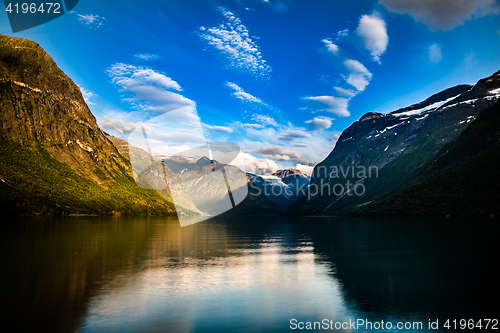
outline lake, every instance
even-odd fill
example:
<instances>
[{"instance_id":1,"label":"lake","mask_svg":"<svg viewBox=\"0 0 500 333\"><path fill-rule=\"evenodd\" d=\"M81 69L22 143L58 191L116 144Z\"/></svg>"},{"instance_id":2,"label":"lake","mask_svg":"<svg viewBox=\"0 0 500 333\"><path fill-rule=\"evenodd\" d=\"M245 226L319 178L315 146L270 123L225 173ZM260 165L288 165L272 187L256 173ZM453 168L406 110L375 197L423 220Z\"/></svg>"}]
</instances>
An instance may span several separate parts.
<instances>
[{"instance_id":1,"label":"lake","mask_svg":"<svg viewBox=\"0 0 500 333\"><path fill-rule=\"evenodd\" d=\"M499 264L498 219L427 218L421 219L318 217L236 217L224 216L182 228L174 218L104 218L34 219L5 222L0 241L3 270L2 325L16 331L69 332L277 332L314 331L299 328L317 323L316 331L385 331L429 331L429 322L436 322L440 331L454 331L443 327L447 319L456 320L457 329L461 319L473 320L498 318L499 285L496 270ZM360 320L373 326L345 327L351 322ZM397 329L396 323L416 326L411 329ZM390 322L393 327L379 327Z\"/></svg>"}]
</instances>

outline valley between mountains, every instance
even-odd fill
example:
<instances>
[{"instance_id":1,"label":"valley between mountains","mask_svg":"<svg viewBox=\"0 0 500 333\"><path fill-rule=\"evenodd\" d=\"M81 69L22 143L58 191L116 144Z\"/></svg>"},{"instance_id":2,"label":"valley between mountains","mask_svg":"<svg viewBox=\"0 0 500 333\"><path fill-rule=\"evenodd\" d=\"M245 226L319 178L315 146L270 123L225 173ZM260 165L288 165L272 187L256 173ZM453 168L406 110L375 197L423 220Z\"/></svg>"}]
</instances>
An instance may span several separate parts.
<instances>
[{"instance_id":1,"label":"valley between mountains","mask_svg":"<svg viewBox=\"0 0 500 333\"><path fill-rule=\"evenodd\" d=\"M248 193L241 203L224 214L236 215L284 214L289 215L392 215L397 216L498 215L500 195L500 103L500 71L471 85L459 85L440 92L419 103L385 114L369 112L344 130L330 154L314 168L312 175L305 175L295 169L277 170L269 175L245 174ZM225 177L230 181L243 171L236 167L203 157L195 160L174 156L158 158L139 148L128 145L126 141L106 134L98 125L76 84L60 70L50 56L37 44L28 40L0 35L0 210L3 214L26 215L69 215L73 214L108 215L172 215L178 213L185 215L211 215L214 202L229 194L224 187L215 189L211 184L210 173L224 166ZM162 177L154 178L158 173L180 184L186 179L197 179L197 188L182 186L169 188ZM152 159L162 168L156 170L136 164L132 165L129 160ZM154 186L138 186L142 181ZM172 194L177 198L174 206Z\"/></svg>"}]
</instances>

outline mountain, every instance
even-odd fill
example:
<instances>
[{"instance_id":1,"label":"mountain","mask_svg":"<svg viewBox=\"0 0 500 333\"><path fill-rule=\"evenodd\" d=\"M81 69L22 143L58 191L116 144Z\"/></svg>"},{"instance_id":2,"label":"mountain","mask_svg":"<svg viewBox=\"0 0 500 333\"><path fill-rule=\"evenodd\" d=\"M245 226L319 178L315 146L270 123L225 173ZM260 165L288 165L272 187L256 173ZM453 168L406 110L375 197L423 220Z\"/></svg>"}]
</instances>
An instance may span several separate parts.
<instances>
[{"instance_id":1,"label":"mountain","mask_svg":"<svg viewBox=\"0 0 500 333\"><path fill-rule=\"evenodd\" d=\"M155 158L141 148L130 145L124 140L110 135L106 135L117 149L121 155L130 161L134 161L132 168L132 174L141 187L155 189L167 200L172 201L172 191L176 196L176 211L182 211L190 215L203 213L198 209L191 199L189 195L182 186L166 186L165 177L173 180L172 184L180 184L181 181L178 175L160 161L157 161L151 165L151 161Z\"/></svg>"},{"instance_id":2,"label":"mountain","mask_svg":"<svg viewBox=\"0 0 500 333\"><path fill-rule=\"evenodd\" d=\"M282 213L289 209L305 192L309 184L310 178L304 175L298 169L287 169L283 170L278 170L270 175L263 175L259 176L254 174L248 174L250 180L249 187L254 189L255 193L262 195L276 204L278 208L278 212Z\"/></svg>"},{"instance_id":3,"label":"mountain","mask_svg":"<svg viewBox=\"0 0 500 333\"><path fill-rule=\"evenodd\" d=\"M286 214L315 215L341 215L367 204L393 191L404 184L432 159L447 144L459 136L462 131L477 118L479 113L500 99L500 71L487 78L479 80L474 86L460 85L440 92L417 104L385 114L371 112L364 115L344 131L339 138L334 149L327 158L315 167L308 190L290 209Z\"/></svg>"},{"instance_id":4,"label":"mountain","mask_svg":"<svg viewBox=\"0 0 500 333\"><path fill-rule=\"evenodd\" d=\"M300 170L296 169L287 169L283 170L279 170L271 174L279 178L280 178L283 183L287 185L291 192L296 195L299 190L308 185L310 181L310 177L303 174Z\"/></svg>"},{"instance_id":5,"label":"mountain","mask_svg":"<svg viewBox=\"0 0 500 333\"><path fill-rule=\"evenodd\" d=\"M390 215L407 216L430 215L450 216L477 215L500 215L500 101L480 113L475 121L470 124L458 137L443 147L437 155L430 161L406 184L396 191L357 209L353 211L351 215Z\"/></svg>"},{"instance_id":6,"label":"mountain","mask_svg":"<svg viewBox=\"0 0 500 333\"><path fill-rule=\"evenodd\" d=\"M233 209L229 214L264 215L274 215L285 212L293 203L301 197L309 183L309 177L302 174L298 169L287 169L283 170L279 170L269 175L258 175L251 173L247 173L248 189L248 194L245 200Z\"/></svg>"},{"instance_id":7,"label":"mountain","mask_svg":"<svg viewBox=\"0 0 500 333\"><path fill-rule=\"evenodd\" d=\"M85 102L77 85L59 69L50 56L37 44L29 40L0 35L0 211L4 213L27 214L69 214L73 213L98 214L172 214L176 212L171 201L163 197L156 191L138 187L134 180L130 162L122 156L100 128Z\"/></svg>"},{"instance_id":8,"label":"mountain","mask_svg":"<svg viewBox=\"0 0 500 333\"><path fill-rule=\"evenodd\" d=\"M236 206L224 214L228 215L241 214L249 215L276 214L286 211L301 195L300 189L307 186L309 182L309 178L296 169L289 169L285 170L279 170L270 175L256 175L252 173L246 173L246 186L248 190L246 197ZM236 166L222 164L215 160L211 160L206 157L202 157L198 159L191 159L181 156L171 156L162 160L184 183L185 190L200 210L210 215L216 213L218 201L222 201L227 194L227 189L223 186L216 186L211 173L224 167L224 171L229 182L234 181L243 172Z\"/></svg>"},{"instance_id":9,"label":"mountain","mask_svg":"<svg viewBox=\"0 0 500 333\"><path fill-rule=\"evenodd\" d=\"M294 168L290 169L278 170L277 171L272 173L272 175L278 177L282 179L295 176L303 178L308 178L304 175L303 175L301 171L297 169L292 169Z\"/></svg>"},{"instance_id":10,"label":"mountain","mask_svg":"<svg viewBox=\"0 0 500 333\"><path fill-rule=\"evenodd\" d=\"M162 159L163 163L176 174L177 180L170 178L169 185L182 188L198 210L209 215L219 215L220 213L233 208L235 204L239 204L247 195L247 178L244 172L236 166L221 163L203 156L197 159L192 159L181 156L173 156Z\"/></svg>"},{"instance_id":11,"label":"mountain","mask_svg":"<svg viewBox=\"0 0 500 333\"><path fill-rule=\"evenodd\" d=\"M185 171L191 170L196 162L196 161L191 160L183 156L178 155L174 155L163 159L163 160L172 171L173 172L178 175L182 175ZM205 165L206 163L208 161L205 161ZM203 162L199 162L201 163L197 165L199 165Z\"/></svg>"},{"instance_id":12,"label":"mountain","mask_svg":"<svg viewBox=\"0 0 500 333\"><path fill-rule=\"evenodd\" d=\"M223 214L226 215L234 216L249 215L276 215L281 212L280 208L277 203L276 203L264 194L260 187L254 183L255 175L247 173L248 193L246 197L242 202L232 209Z\"/></svg>"}]
</instances>

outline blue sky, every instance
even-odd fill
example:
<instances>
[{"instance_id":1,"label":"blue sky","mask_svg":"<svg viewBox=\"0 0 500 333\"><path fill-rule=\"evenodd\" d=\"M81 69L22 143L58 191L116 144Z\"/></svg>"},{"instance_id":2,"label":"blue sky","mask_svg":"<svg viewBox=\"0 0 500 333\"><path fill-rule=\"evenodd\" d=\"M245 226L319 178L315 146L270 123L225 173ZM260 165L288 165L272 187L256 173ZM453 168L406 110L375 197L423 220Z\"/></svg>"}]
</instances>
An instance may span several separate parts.
<instances>
[{"instance_id":1,"label":"blue sky","mask_svg":"<svg viewBox=\"0 0 500 333\"><path fill-rule=\"evenodd\" d=\"M135 1L105 1L81 0L71 13L35 28L13 34L5 12L0 13L0 33L35 40L52 56L60 68L78 84L99 124L106 132L125 139L142 121L157 137L159 153L171 154L200 142L200 130L209 141L229 141L240 145L248 171L260 173L270 172L279 167L299 167L304 171L330 154L338 134L368 111L389 112L420 101L441 90L459 84L472 84L500 69L500 6L497 0L455 0L301 1L297 0L153 1L142 3ZM180 109L192 121L196 139L189 140L189 131L175 132L173 110Z\"/></svg>"}]
</instances>

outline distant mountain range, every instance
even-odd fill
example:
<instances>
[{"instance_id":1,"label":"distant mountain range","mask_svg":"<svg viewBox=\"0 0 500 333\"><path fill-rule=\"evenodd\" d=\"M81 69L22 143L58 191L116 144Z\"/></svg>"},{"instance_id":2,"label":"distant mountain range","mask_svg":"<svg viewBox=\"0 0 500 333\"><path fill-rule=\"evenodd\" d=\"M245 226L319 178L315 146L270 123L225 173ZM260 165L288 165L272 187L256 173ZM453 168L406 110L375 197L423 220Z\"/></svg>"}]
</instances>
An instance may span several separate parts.
<instances>
[{"instance_id":1,"label":"distant mountain range","mask_svg":"<svg viewBox=\"0 0 500 333\"><path fill-rule=\"evenodd\" d=\"M220 163L216 160L212 160L204 156L198 159L191 159L181 156L173 156L160 160L179 178L179 182L172 181L171 177L168 182L170 186L178 184L187 195L199 211L209 215L217 215L233 206L233 202L238 203L245 198L247 187L246 177L242 170L235 166Z\"/></svg>"},{"instance_id":2,"label":"distant mountain range","mask_svg":"<svg viewBox=\"0 0 500 333\"><path fill-rule=\"evenodd\" d=\"M252 173L247 173L248 194L242 202L226 213L228 214L277 214L286 211L301 195L299 190L309 184L309 178L296 169L277 170L272 175L256 175ZM210 176L212 171L220 168L222 164L217 161L202 157L197 160L191 160L181 156L172 156L161 160L183 181L196 180L196 186L184 186L185 190L195 203L197 208L204 213L213 214L212 208L217 201L221 200L227 194L224 188L209 186L213 182ZM229 179L235 178L241 171L238 167L230 165L223 165L226 176Z\"/></svg>"},{"instance_id":3,"label":"distant mountain range","mask_svg":"<svg viewBox=\"0 0 500 333\"><path fill-rule=\"evenodd\" d=\"M417 104L385 114L371 112L364 115L343 132L329 156L315 167L308 191L285 213L292 215L339 215L348 214L407 215L442 215L493 214L498 213L498 208L488 203L500 199L500 185L495 174L500 168L499 161L492 152L497 150L499 125L495 122L500 96L500 71L491 76L480 80L474 86L462 85L447 89ZM484 187L483 201L469 196L473 193L480 195L477 191L469 191L473 186ZM488 141L488 145L475 137L481 130ZM431 180L439 180L437 189L433 187ZM467 199L476 206L465 204ZM471 168L482 171L474 173ZM471 130L464 131L470 124Z\"/></svg>"}]
</instances>

